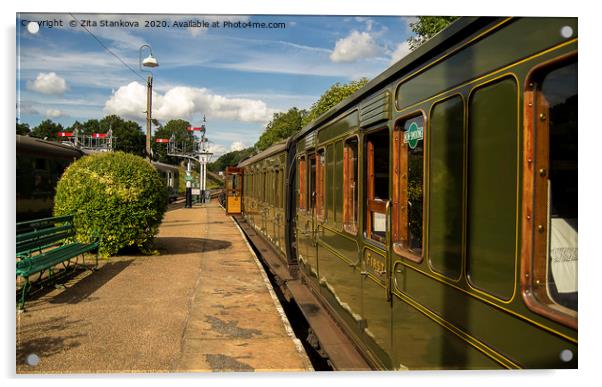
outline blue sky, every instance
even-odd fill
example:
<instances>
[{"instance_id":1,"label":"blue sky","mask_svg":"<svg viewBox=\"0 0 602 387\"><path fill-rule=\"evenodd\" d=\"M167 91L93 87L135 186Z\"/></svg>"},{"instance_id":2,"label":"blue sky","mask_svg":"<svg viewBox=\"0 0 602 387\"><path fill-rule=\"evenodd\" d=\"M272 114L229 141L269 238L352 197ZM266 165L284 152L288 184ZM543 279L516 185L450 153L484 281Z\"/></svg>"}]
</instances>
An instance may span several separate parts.
<instances>
[{"instance_id":1,"label":"blue sky","mask_svg":"<svg viewBox=\"0 0 602 387\"><path fill-rule=\"evenodd\" d=\"M142 44L150 44L160 66L154 70L153 117L164 123L170 119L181 118L198 125L204 114L207 118L207 133L216 154L251 145L256 141L274 112L285 111L291 107L308 108L334 82L346 82L365 76L372 79L408 52L406 41L411 32L409 26L412 18L397 16L370 17L336 16L252 16L75 14L76 19L97 22L97 27L87 27L100 41L138 73L133 72L107 51L83 27L69 25L75 20L68 14L23 14L17 15L17 118L33 127L47 117L68 127L76 120L82 121L114 114L143 123L146 100L145 73L138 71L139 49ZM286 23L284 29L224 28L223 21L240 22ZM210 23L219 22L220 28L176 28L172 24L190 20L204 20ZM138 23L140 27L101 27L101 21ZM31 34L25 24L30 20L41 22L39 32ZM41 21L62 21L63 26L50 28ZM164 28L146 28L145 21L157 21Z\"/></svg>"}]
</instances>

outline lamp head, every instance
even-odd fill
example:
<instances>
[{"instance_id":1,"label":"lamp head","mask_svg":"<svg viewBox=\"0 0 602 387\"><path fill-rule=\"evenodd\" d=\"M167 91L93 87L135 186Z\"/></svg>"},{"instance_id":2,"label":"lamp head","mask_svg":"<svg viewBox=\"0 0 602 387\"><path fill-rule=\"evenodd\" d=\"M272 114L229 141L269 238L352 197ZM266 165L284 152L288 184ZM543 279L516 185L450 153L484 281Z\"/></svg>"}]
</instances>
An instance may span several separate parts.
<instances>
[{"instance_id":1,"label":"lamp head","mask_svg":"<svg viewBox=\"0 0 602 387\"><path fill-rule=\"evenodd\" d=\"M146 67L154 68L159 66L158 61L151 55L153 54L149 54L149 56L142 61L142 65Z\"/></svg>"}]
</instances>

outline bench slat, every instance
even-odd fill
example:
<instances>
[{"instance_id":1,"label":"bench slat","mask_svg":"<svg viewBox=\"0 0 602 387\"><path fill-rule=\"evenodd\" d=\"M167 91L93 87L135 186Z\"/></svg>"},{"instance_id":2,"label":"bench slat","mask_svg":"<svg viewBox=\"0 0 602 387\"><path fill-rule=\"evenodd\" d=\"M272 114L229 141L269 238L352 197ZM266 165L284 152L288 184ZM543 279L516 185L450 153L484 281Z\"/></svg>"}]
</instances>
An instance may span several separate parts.
<instances>
[{"instance_id":1,"label":"bench slat","mask_svg":"<svg viewBox=\"0 0 602 387\"><path fill-rule=\"evenodd\" d=\"M16 223L16 228L17 234L21 234L32 230L41 229L50 227L56 223L72 222L74 216L70 215L66 215L66 216L46 218L28 221Z\"/></svg>"},{"instance_id":2,"label":"bench slat","mask_svg":"<svg viewBox=\"0 0 602 387\"><path fill-rule=\"evenodd\" d=\"M38 240L28 241L17 245L16 250L17 255L27 255L39 250L50 247L56 244L60 241L73 236L74 234L73 230L65 230L65 231L47 236Z\"/></svg>"},{"instance_id":3,"label":"bench slat","mask_svg":"<svg viewBox=\"0 0 602 387\"><path fill-rule=\"evenodd\" d=\"M39 239L44 236L54 234L54 233L72 229L73 228L72 224L67 224L62 226L56 227L52 226L47 228L37 230L17 235L16 240L17 243L22 242Z\"/></svg>"},{"instance_id":4,"label":"bench slat","mask_svg":"<svg viewBox=\"0 0 602 387\"><path fill-rule=\"evenodd\" d=\"M17 254L16 275L25 279L25 283L21 289L19 308L23 308L28 291L31 287L29 277L34 274L40 273L61 263L67 262L83 254L98 248L99 240L91 243L65 242L75 235L72 216L63 216L61 217L49 218L17 223L16 248ZM98 266L98 254L95 261Z\"/></svg>"},{"instance_id":5,"label":"bench slat","mask_svg":"<svg viewBox=\"0 0 602 387\"><path fill-rule=\"evenodd\" d=\"M52 267L60 263L65 262L97 247L97 243L85 244L76 243L74 244L62 246L47 253L43 253L30 258L27 258L17 263L16 271L17 275L25 277L34 274Z\"/></svg>"}]
</instances>

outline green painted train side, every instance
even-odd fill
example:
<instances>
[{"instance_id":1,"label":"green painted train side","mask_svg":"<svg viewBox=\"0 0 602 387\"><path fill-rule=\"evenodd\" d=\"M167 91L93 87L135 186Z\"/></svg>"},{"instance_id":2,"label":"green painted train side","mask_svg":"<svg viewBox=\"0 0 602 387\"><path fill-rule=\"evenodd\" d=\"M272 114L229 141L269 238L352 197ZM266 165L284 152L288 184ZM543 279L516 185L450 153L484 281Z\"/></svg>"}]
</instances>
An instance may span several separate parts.
<instances>
[{"instance_id":1,"label":"green painted train side","mask_svg":"<svg viewBox=\"0 0 602 387\"><path fill-rule=\"evenodd\" d=\"M532 69L566 55L577 55L577 20L568 18L518 18L471 20L459 22L477 26L469 33L456 27L455 35L439 37L437 49L422 53L422 60L399 62L367 85L365 89L319 118L277 151L267 151L245 164L244 217L274 245L287 263L285 229L285 186L294 185L294 205L294 244L300 273L321 297L351 337L377 368L399 369L577 368L577 330L532 311L524 302L521 285L521 230L524 220L521 207L523 183L524 97ZM387 133L391 150L396 126L417 115L424 119L422 258L415 261L366 237L364 228L366 212L366 142L377 132ZM289 181L287 176L299 176L299 159L309 160L317 151L325 154L325 217L319 221L313 209L299 209L299 178ZM347 232L343 224L343 156L345 140L358 139L358 231L354 234ZM442 205L454 216L452 231L441 229L442 219L435 217ZM450 120L446 141L431 132L432 121ZM449 240L459 241L452 252L436 251L444 232ZM444 164L449 182L437 181ZM574 356L568 361L561 360L561 352L570 350ZM287 149L295 153L294 163L287 165ZM393 197L392 173L389 173L389 198ZM459 150L454 156L449 144L457 141ZM390 265L390 271L384 275L376 269ZM568 28L572 31L568 37L560 33ZM389 171L396 167L389 157ZM456 253L456 261L445 258Z\"/></svg>"},{"instance_id":2,"label":"green painted train side","mask_svg":"<svg viewBox=\"0 0 602 387\"><path fill-rule=\"evenodd\" d=\"M285 204L285 156L282 144L262 152L268 155L257 160L250 160L239 165L245 167L243 181L243 195L244 217L259 233L273 245L275 250L285 262ZM278 152L273 154L275 148Z\"/></svg>"}]
</instances>

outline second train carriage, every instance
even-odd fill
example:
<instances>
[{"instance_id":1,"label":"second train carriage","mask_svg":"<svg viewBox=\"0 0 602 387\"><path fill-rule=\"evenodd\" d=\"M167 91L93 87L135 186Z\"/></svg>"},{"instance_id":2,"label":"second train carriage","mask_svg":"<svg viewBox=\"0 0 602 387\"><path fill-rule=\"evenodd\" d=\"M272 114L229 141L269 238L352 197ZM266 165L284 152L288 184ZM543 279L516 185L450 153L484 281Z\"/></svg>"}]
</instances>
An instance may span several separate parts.
<instances>
[{"instance_id":1,"label":"second train carriage","mask_svg":"<svg viewBox=\"0 0 602 387\"><path fill-rule=\"evenodd\" d=\"M83 156L94 152L88 150L84 151L71 145L67 145L54 141L49 141L27 136L16 135L16 221L22 221L51 216L54 205L54 197L57 184L65 169L73 162ZM168 191L170 202L176 200L179 194L179 170L177 166L153 161L152 164L159 173Z\"/></svg>"},{"instance_id":2,"label":"second train carriage","mask_svg":"<svg viewBox=\"0 0 602 387\"><path fill-rule=\"evenodd\" d=\"M577 20L568 18L462 18L291 138L239 164L244 168L244 218L278 250L283 263L316 293L375 368L404 369L577 368Z\"/></svg>"}]
</instances>

